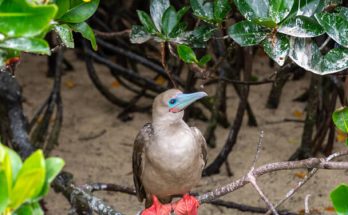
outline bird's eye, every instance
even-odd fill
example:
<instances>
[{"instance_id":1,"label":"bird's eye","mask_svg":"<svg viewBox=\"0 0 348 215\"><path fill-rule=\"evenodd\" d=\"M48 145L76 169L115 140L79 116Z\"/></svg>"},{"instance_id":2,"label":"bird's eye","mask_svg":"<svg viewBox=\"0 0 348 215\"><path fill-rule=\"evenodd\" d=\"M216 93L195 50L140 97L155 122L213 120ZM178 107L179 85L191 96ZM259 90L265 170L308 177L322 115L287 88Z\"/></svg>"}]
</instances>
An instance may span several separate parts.
<instances>
[{"instance_id":1,"label":"bird's eye","mask_svg":"<svg viewBox=\"0 0 348 215\"><path fill-rule=\"evenodd\" d=\"M169 102L170 105L174 105L176 103L176 99L170 99Z\"/></svg>"}]
</instances>

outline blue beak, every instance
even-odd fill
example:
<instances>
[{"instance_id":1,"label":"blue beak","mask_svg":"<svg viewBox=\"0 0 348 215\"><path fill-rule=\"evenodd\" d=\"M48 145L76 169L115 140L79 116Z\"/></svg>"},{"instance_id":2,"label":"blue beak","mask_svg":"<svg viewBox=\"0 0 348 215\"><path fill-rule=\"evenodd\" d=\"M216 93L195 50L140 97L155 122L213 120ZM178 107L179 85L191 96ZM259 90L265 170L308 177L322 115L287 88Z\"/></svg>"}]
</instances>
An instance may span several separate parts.
<instances>
[{"instance_id":1,"label":"blue beak","mask_svg":"<svg viewBox=\"0 0 348 215\"><path fill-rule=\"evenodd\" d=\"M203 98L203 97L207 96L207 93L203 92L195 92L197 93L184 94L182 93L173 98L168 101L168 105L170 109L169 111L174 113L179 112L183 110L188 106L199 99Z\"/></svg>"}]
</instances>

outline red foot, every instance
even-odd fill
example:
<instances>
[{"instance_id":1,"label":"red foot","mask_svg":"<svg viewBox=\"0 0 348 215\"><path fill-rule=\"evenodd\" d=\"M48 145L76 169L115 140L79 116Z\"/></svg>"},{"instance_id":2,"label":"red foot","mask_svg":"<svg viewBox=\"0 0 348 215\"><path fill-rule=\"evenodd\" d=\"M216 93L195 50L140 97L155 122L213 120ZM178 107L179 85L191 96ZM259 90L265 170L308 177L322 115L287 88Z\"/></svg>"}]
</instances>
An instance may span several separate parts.
<instances>
[{"instance_id":1,"label":"red foot","mask_svg":"<svg viewBox=\"0 0 348 215\"><path fill-rule=\"evenodd\" d=\"M144 210L141 214L142 215L169 215L171 211L171 205L169 204L164 204L166 205L161 204L156 196L153 196L153 202L152 206Z\"/></svg>"},{"instance_id":2,"label":"red foot","mask_svg":"<svg viewBox=\"0 0 348 215\"><path fill-rule=\"evenodd\" d=\"M199 204L198 200L194 197L187 194L185 194L182 199L181 199L173 206L175 214L178 215L196 215L198 214L198 210Z\"/></svg>"}]
</instances>

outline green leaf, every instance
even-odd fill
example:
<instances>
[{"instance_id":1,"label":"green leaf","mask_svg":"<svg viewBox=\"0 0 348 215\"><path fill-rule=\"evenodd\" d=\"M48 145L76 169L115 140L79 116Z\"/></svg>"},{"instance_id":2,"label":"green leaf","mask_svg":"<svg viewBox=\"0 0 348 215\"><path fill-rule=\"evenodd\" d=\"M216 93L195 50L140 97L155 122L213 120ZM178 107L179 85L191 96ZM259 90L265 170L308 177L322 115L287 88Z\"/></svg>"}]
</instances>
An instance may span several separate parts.
<instances>
[{"instance_id":1,"label":"green leaf","mask_svg":"<svg viewBox=\"0 0 348 215\"><path fill-rule=\"evenodd\" d=\"M167 8L163 15L162 20L162 29L164 34L168 36L172 31L177 24L178 23L176 10L175 9L173 6L171 6Z\"/></svg>"},{"instance_id":2,"label":"green leaf","mask_svg":"<svg viewBox=\"0 0 348 215\"><path fill-rule=\"evenodd\" d=\"M8 154L10 159L12 174L12 183L14 184L18 174L22 166L22 161L18 154L14 151L12 149L6 148Z\"/></svg>"},{"instance_id":3,"label":"green leaf","mask_svg":"<svg viewBox=\"0 0 348 215\"><path fill-rule=\"evenodd\" d=\"M147 32L147 29L143 26L136 25L132 25L132 27L130 35L130 39L131 43L136 43L140 44L145 42L151 39L151 35Z\"/></svg>"},{"instance_id":4,"label":"green leaf","mask_svg":"<svg viewBox=\"0 0 348 215\"><path fill-rule=\"evenodd\" d=\"M16 209L22 204L26 201L38 195L41 191L45 181L45 176L46 172L45 167L45 162L43 154L41 150L37 150L37 151L30 155L25 161L21 169L18 174L17 179L14 185L13 190L11 193L11 201L10 206L12 209Z\"/></svg>"},{"instance_id":5,"label":"green leaf","mask_svg":"<svg viewBox=\"0 0 348 215\"><path fill-rule=\"evenodd\" d=\"M274 22L278 23L285 19L287 17L291 10L294 3L294 0L270 0L269 16L271 17Z\"/></svg>"},{"instance_id":6,"label":"green leaf","mask_svg":"<svg viewBox=\"0 0 348 215\"><path fill-rule=\"evenodd\" d=\"M147 32L151 33L153 33L151 34L156 33L156 27L151 19L151 18L146 12L139 10L137 10L138 18L139 16L140 21L145 28L146 28ZM160 29L159 31L161 31Z\"/></svg>"},{"instance_id":7,"label":"green leaf","mask_svg":"<svg viewBox=\"0 0 348 215\"><path fill-rule=\"evenodd\" d=\"M14 215L37 215L35 214L34 214L33 207L32 209L31 205L28 204L24 204L20 206L13 214Z\"/></svg>"},{"instance_id":8,"label":"green leaf","mask_svg":"<svg viewBox=\"0 0 348 215\"><path fill-rule=\"evenodd\" d=\"M305 0L307 1L301 0L295 0L291 11L288 17L289 18L296 16L303 16L310 17L314 14L317 9L319 5L322 0Z\"/></svg>"},{"instance_id":9,"label":"green leaf","mask_svg":"<svg viewBox=\"0 0 348 215\"><path fill-rule=\"evenodd\" d=\"M63 25L56 25L54 28L54 29L58 34L64 46L66 46L68 48L74 48L74 40L71 28L66 24L61 24Z\"/></svg>"},{"instance_id":10,"label":"green leaf","mask_svg":"<svg viewBox=\"0 0 348 215\"><path fill-rule=\"evenodd\" d=\"M29 4L26 0L4 0L0 7L0 33L5 35L8 37L19 37L23 36L26 37L30 37L38 35L48 27L55 16L57 10L57 6L52 4L46 5L33 5Z\"/></svg>"},{"instance_id":11,"label":"green leaf","mask_svg":"<svg viewBox=\"0 0 348 215\"><path fill-rule=\"evenodd\" d=\"M296 38L292 37L290 41L290 48L289 57L298 65L305 69L314 73L323 75L326 74L330 74L338 72L348 68L348 49L344 48L337 48L331 50L323 57L317 45L313 43L311 39L307 38Z\"/></svg>"},{"instance_id":12,"label":"green leaf","mask_svg":"<svg viewBox=\"0 0 348 215\"><path fill-rule=\"evenodd\" d=\"M33 215L44 215L44 213L39 203L37 202L33 203L32 202L31 206L33 210Z\"/></svg>"},{"instance_id":13,"label":"green leaf","mask_svg":"<svg viewBox=\"0 0 348 215\"><path fill-rule=\"evenodd\" d=\"M210 26L206 25L202 25L202 26L197 27L192 31L189 34L187 40L190 45L195 48L203 48L205 47L207 43L206 43L211 37L215 29Z\"/></svg>"},{"instance_id":14,"label":"green leaf","mask_svg":"<svg viewBox=\"0 0 348 215\"><path fill-rule=\"evenodd\" d=\"M43 197L48 193L50 185L55 178L63 168L63 167L65 164L64 160L63 160L60 158L55 157L51 157L51 158L46 159L46 170L45 183L40 193L37 197L39 199Z\"/></svg>"},{"instance_id":15,"label":"green leaf","mask_svg":"<svg viewBox=\"0 0 348 215\"><path fill-rule=\"evenodd\" d=\"M321 68L324 74L325 73L326 74L340 72L338 71L342 71L348 68L348 49L340 47L341 48L336 48L329 51L324 57L322 61Z\"/></svg>"},{"instance_id":16,"label":"green leaf","mask_svg":"<svg viewBox=\"0 0 348 215\"><path fill-rule=\"evenodd\" d=\"M174 38L178 37L182 34L184 33L187 28L187 24L183 22L178 23L175 27L174 27L172 31L169 35L170 38Z\"/></svg>"},{"instance_id":17,"label":"green leaf","mask_svg":"<svg viewBox=\"0 0 348 215\"><path fill-rule=\"evenodd\" d=\"M92 46L93 50L97 51L97 46L96 39L94 33L92 29L86 22L82 22L82 23L75 24L71 24L69 25L75 33L76 32L77 32L81 34L85 39L89 40Z\"/></svg>"},{"instance_id":18,"label":"green leaf","mask_svg":"<svg viewBox=\"0 0 348 215\"><path fill-rule=\"evenodd\" d=\"M236 42L240 45L243 46L250 46L259 44L260 42L266 38L267 34L266 30L262 27L249 21L241 21L229 27L228 31L228 35Z\"/></svg>"},{"instance_id":19,"label":"green leaf","mask_svg":"<svg viewBox=\"0 0 348 215\"><path fill-rule=\"evenodd\" d=\"M214 21L218 22L222 22L227 15L231 8L230 4L228 0L215 0L214 3Z\"/></svg>"},{"instance_id":20,"label":"green leaf","mask_svg":"<svg viewBox=\"0 0 348 215\"><path fill-rule=\"evenodd\" d=\"M348 200L347 202L348 196L348 186L345 184L341 184L333 190L330 194L331 201L332 201L337 214L340 215L347 215L348 213Z\"/></svg>"},{"instance_id":21,"label":"green leaf","mask_svg":"<svg viewBox=\"0 0 348 215\"><path fill-rule=\"evenodd\" d=\"M320 63L321 65L322 56L318 47L310 38L299 38L291 37L290 42L290 46L289 57L298 65L308 71L310 71L317 74L322 74L321 67Z\"/></svg>"},{"instance_id":22,"label":"green leaf","mask_svg":"<svg viewBox=\"0 0 348 215\"><path fill-rule=\"evenodd\" d=\"M347 19L348 19L348 8L346 7L339 7L335 9L341 14L341 15Z\"/></svg>"},{"instance_id":23,"label":"green leaf","mask_svg":"<svg viewBox=\"0 0 348 215\"><path fill-rule=\"evenodd\" d=\"M284 63L289 52L290 45L288 37L282 34L275 34L277 35L272 35L266 38L262 43L264 50L268 55L268 56L276 62L281 66L285 64Z\"/></svg>"},{"instance_id":24,"label":"green leaf","mask_svg":"<svg viewBox=\"0 0 348 215\"><path fill-rule=\"evenodd\" d=\"M154 24L157 29L157 31L161 32L162 18L164 13L170 5L169 0L151 0L150 3L150 13Z\"/></svg>"},{"instance_id":25,"label":"green leaf","mask_svg":"<svg viewBox=\"0 0 348 215\"><path fill-rule=\"evenodd\" d=\"M55 17L57 19L61 18L69 9L70 7L70 0L55 0L53 1L58 7L58 11Z\"/></svg>"},{"instance_id":26,"label":"green leaf","mask_svg":"<svg viewBox=\"0 0 348 215\"><path fill-rule=\"evenodd\" d=\"M0 194L0 215L5 210L9 202L9 193L7 177L4 169L1 168L1 160L0 162L0 185L1 189Z\"/></svg>"},{"instance_id":27,"label":"green leaf","mask_svg":"<svg viewBox=\"0 0 348 215\"><path fill-rule=\"evenodd\" d=\"M37 169L31 169L22 174L20 174L18 178L11 194L11 201L10 206L13 210L17 208L26 201L30 200L30 199L35 197L40 192L45 181L45 169L39 168L35 168Z\"/></svg>"},{"instance_id":28,"label":"green leaf","mask_svg":"<svg viewBox=\"0 0 348 215\"><path fill-rule=\"evenodd\" d=\"M177 45L177 52L180 58L181 59L186 63L198 63L198 61L194 52L189 46L183 45Z\"/></svg>"},{"instance_id":29,"label":"green leaf","mask_svg":"<svg viewBox=\"0 0 348 215\"><path fill-rule=\"evenodd\" d=\"M213 7L213 3L208 1L202 0L190 0L191 7L195 16L204 20L205 21L210 21L214 19Z\"/></svg>"},{"instance_id":30,"label":"green leaf","mask_svg":"<svg viewBox=\"0 0 348 215\"><path fill-rule=\"evenodd\" d=\"M348 107L343 107L333 112L332 117L332 119L336 127L345 133L348 133Z\"/></svg>"},{"instance_id":31,"label":"green leaf","mask_svg":"<svg viewBox=\"0 0 348 215\"><path fill-rule=\"evenodd\" d=\"M8 49L0 49L0 67L5 66L7 60L11 59L12 58L19 57L20 53L20 52L14 50Z\"/></svg>"},{"instance_id":32,"label":"green leaf","mask_svg":"<svg viewBox=\"0 0 348 215\"><path fill-rule=\"evenodd\" d=\"M278 30L278 32L280 32L291 36L305 38L318 36L323 34L324 32L323 28L313 19L308 17L302 16L297 16L286 20L282 23L281 24Z\"/></svg>"},{"instance_id":33,"label":"green leaf","mask_svg":"<svg viewBox=\"0 0 348 215\"><path fill-rule=\"evenodd\" d=\"M24 38L18 38L8 39L0 43L0 47L3 48L11 49L19 51L29 52L33 53L44 54L50 55L50 49L48 44L45 40L37 38L26 38L22 37Z\"/></svg>"},{"instance_id":34,"label":"green leaf","mask_svg":"<svg viewBox=\"0 0 348 215\"><path fill-rule=\"evenodd\" d=\"M324 12L324 13L315 14L315 17L320 24L324 29L327 34L334 40L341 45L347 48L348 48L348 22L347 17L346 17L340 13L328 13Z\"/></svg>"},{"instance_id":35,"label":"green leaf","mask_svg":"<svg viewBox=\"0 0 348 215\"><path fill-rule=\"evenodd\" d=\"M264 18L268 18L269 6L269 1L267 0L258 1L250 0L234 0L234 2L240 12L247 20L251 21L255 19Z\"/></svg>"},{"instance_id":36,"label":"green leaf","mask_svg":"<svg viewBox=\"0 0 348 215\"><path fill-rule=\"evenodd\" d=\"M257 19L254 19L252 22L267 28L275 28L277 27L277 23L272 20L273 19L267 18L261 18Z\"/></svg>"},{"instance_id":37,"label":"green leaf","mask_svg":"<svg viewBox=\"0 0 348 215\"><path fill-rule=\"evenodd\" d=\"M179 22L182 18L187 12L190 8L189 6L185 6L181 8L177 13L177 21Z\"/></svg>"},{"instance_id":38,"label":"green leaf","mask_svg":"<svg viewBox=\"0 0 348 215\"><path fill-rule=\"evenodd\" d=\"M85 21L93 15L97 9L99 4L99 0L92 0L89 2L85 2L81 0L72 0L70 4L70 9L62 16L58 19L59 21L71 23L80 23Z\"/></svg>"},{"instance_id":39,"label":"green leaf","mask_svg":"<svg viewBox=\"0 0 348 215\"><path fill-rule=\"evenodd\" d=\"M200 60L199 59L198 65L201 67L205 66L212 58L209 54L204 55Z\"/></svg>"}]
</instances>

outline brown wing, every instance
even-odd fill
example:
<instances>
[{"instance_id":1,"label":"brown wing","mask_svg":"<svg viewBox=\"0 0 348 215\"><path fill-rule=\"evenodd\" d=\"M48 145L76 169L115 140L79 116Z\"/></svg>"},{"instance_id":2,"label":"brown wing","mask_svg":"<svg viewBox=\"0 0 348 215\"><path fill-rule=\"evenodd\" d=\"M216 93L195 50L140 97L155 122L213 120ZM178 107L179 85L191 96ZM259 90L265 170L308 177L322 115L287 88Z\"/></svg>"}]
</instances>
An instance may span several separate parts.
<instances>
[{"instance_id":1,"label":"brown wing","mask_svg":"<svg viewBox=\"0 0 348 215\"><path fill-rule=\"evenodd\" d=\"M151 135L153 134L153 129L151 124L147 122L144 126L139 132L135 140L133 148L132 164L133 174L133 179L136 191L136 195L137 195L139 201L142 202L145 197L146 199L146 193L143 186L141 181L141 177L143 169L143 165L142 158L144 153L144 149L146 144L149 140Z\"/></svg>"},{"instance_id":2,"label":"brown wing","mask_svg":"<svg viewBox=\"0 0 348 215\"><path fill-rule=\"evenodd\" d=\"M201 154L204 164L203 168L204 168L207 162L207 145L204 137L198 128L194 127L191 127L191 129L195 136L196 140L200 143L201 147Z\"/></svg>"}]
</instances>

